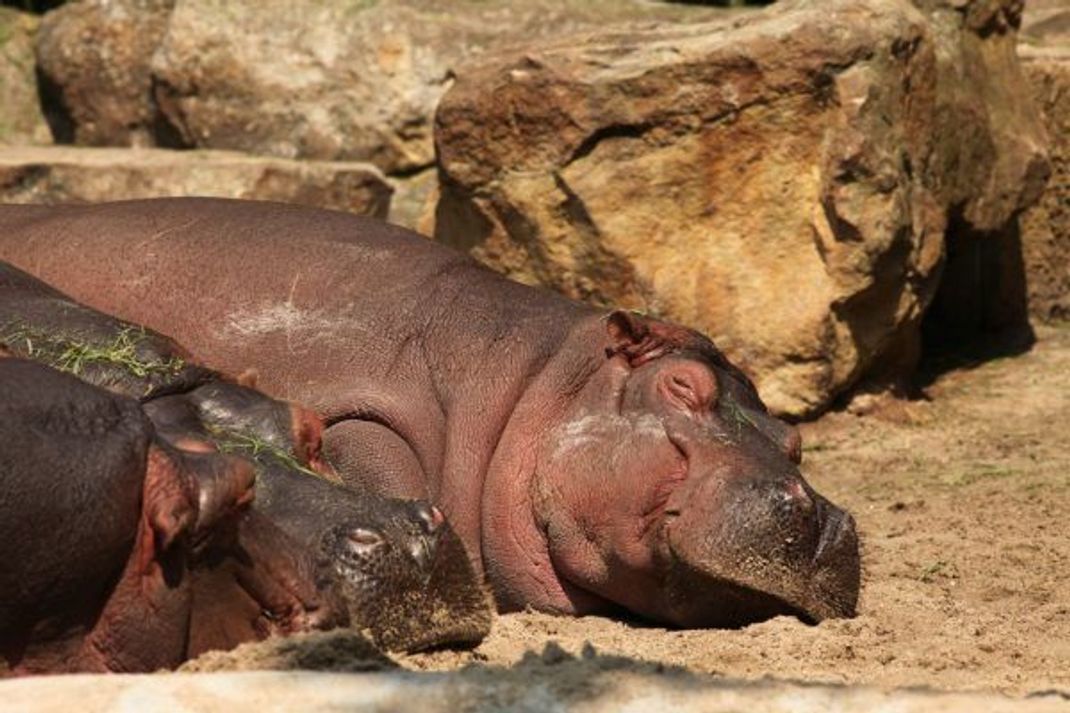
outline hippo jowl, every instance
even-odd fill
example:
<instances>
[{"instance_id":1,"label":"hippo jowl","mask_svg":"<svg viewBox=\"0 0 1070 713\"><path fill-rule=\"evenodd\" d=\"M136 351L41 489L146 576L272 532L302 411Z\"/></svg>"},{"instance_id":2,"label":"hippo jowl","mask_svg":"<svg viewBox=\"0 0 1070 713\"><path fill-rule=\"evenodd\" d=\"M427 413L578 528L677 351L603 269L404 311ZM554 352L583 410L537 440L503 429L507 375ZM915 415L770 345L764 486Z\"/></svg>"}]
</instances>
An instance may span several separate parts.
<instances>
[{"instance_id":1,"label":"hippo jowl","mask_svg":"<svg viewBox=\"0 0 1070 713\"><path fill-rule=\"evenodd\" d=\"M294 206L201 199L166 199L74 207L0 207L0 256L91 305L171 335L215 367L235 372L254 366L269 393L309 404L326 417L326 452L350 484L390 495L431 498L442 506L475 563L483 568L504 611L525 606L571 614L627 610L660 622L687 626L734 625L786 611L814 619L854 613L859 587L858 543L851 517L814 492L798 472L799 442L794 430L768 415L749 380L728 363L709 340L687 329L631 314L602 311L504 279L463 256L397 227L345 214Z\"/></svg>"}]
</instances>

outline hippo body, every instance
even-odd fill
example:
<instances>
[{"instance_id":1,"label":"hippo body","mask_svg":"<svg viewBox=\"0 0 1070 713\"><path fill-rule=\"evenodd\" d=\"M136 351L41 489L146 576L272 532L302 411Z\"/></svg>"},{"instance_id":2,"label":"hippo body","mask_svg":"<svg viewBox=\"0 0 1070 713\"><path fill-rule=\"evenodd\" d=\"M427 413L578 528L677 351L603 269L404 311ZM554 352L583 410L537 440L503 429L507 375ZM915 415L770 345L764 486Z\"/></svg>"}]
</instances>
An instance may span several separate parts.
<instances>
[{"instance_id":1,"label":"hippo body","mask_svg":"<svg viewBox=\"0 0 1070 713\"><path fill-rule=\"evenodd\" d=\"M185 660L188 623L192 607L189 565L191 538L208 538L212 526L237 509L252 483L251 469L229 458L185 456L161 443L136 401L109 393L32 361L0 357L0 563L0 672L17 674L50 671L145 671L175 666ZM211 492L211 508L201 504L201 495Z\"/></svg>"},{"instance_id":2,"label":"hippo body","mask_svg":"<svg viewBox=\"0 0 1070 713\"><path fill-rule=\"evenodd\" d=\"M726 361L709 340L685 328L627 313L597 310L545 291L513 283L468 258L408 231L369 219L296 206L202 199L167 199L72 207L0 206L0 256L91 305L171 335L218 369L257 368L268 393L307 403L326 417L325 450L349 486L400 497L428 497L441 506L477 565L486 572L501 610L529 607L561 613L613 613L623 609L656 621L683 626L737 625L779 613L794 613L811 620L853 614L860 585L858 543L851 517L814 492L797 471L800 445L796 431L768 415L749 380Z\"/></svg>"},{"instance_id":3,"label":"hippo body","mask_svg":"<svg viewBox=\"0 0 1070 713\"><path fill-rule=\"evenodd\" d=\"M15 355L34 360L74 374L85 381L140 400L148 400L161 394L187 390L195 385L217 377L212 372L192 362L185 350L163 335L85 307L41 281L5 262L0 262L0 341Z\"/></svg>"}]
</instances>

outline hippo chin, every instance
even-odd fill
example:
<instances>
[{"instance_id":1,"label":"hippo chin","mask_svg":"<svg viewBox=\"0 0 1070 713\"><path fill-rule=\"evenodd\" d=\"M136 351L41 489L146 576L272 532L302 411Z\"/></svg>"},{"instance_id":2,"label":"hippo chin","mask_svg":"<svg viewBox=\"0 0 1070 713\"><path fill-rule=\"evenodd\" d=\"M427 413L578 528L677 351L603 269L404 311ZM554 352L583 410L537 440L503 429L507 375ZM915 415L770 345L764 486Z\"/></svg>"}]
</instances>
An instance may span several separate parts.
<instances>
[{"instance_id":1,"label":"hippo chin","mask_svg":"<svg viewBox=\"0 0 1070 713\"><path fill-rule=\"evenodd\" d=\"M85 302L173 336L215 367L235 372L250 365L261 372L261 386L276 396L304 402L326 417L325 452L350 487L387 495L430 499L441 506L477 567L485 571L501 610L532 608L577 614L626 610L655 621L681 626L733 626L787 612L811 621L854 614L860 586L858 540L851 517L814 492L799 473L800 441L796 430L768 415L749 380L703 336L681 327L623 312L607 312L509 281L468 258L402 229L365 218L296 206L202 199L165 199L73 207L0 206L0 255Z\"/></svg>"}]
</instances>

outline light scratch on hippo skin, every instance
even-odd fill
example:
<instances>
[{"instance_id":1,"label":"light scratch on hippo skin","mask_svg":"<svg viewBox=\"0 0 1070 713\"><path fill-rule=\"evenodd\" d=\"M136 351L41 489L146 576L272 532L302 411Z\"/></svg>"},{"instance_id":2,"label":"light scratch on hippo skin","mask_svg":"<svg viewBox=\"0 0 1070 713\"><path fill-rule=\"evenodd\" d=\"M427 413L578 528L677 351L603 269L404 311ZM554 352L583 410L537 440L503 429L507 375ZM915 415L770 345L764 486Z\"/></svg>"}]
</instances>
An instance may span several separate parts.
<instances>
[{"instance_id":1,"label":"light scratch on hippo skin","mask_svg":"<svg viewBox=\"0 0 1070 713\"><path fill-rule=\"evenodd\" d=\"M134 250L135 254L142 252L146 246L171 233L191 227L203 220L201 217L195 217L180 224L157 230L136 245Z\"/></svg>"},{"instance_id":2,"label":"light scratch on hippo skin","mask_svg":"<svg viewBox=\"0 0 1070 713\"><path fill-rule=\"evenodd\" d=\"M297 272L294 276L286 302L286 306L296 309L294 298L295 296L297 285L300 279L301 273ZM292 355L294 352L292 340L292 327L288 326L286 330L287 351Z\"/></svg>"},{"instance_id":3,"label":"light scratch on hippo skin","mask_svg":"<svg viewBox=\"0 0 1070 713\"><path fill-rule=\"evenodd\" d=\"M230 335L243 338L256 337L282 332L289 338L294 332L305 335L329 333L338 325L337 319L332 319L317 311L301 309L289 302L270 305L260 309L234 311L227 316L225 332Z\"/></svg>"},{"instance_id":4,"label":"light scratch on hippo skin","mask_svg":"<svg viewBox=\"0 0 1070 713\"><path fill-rule=\"evenodd\" d=\"M551 458L555 461L575 450L596 442L605 440L606 436L627 433L629 443L633 438L662 437L667 438L666 430L661 420L653 414L642 414L632 417L615 414L594 414L584 410L577 418L563 423L553 430L556 442Z\"/></svg>"}]
</instances>

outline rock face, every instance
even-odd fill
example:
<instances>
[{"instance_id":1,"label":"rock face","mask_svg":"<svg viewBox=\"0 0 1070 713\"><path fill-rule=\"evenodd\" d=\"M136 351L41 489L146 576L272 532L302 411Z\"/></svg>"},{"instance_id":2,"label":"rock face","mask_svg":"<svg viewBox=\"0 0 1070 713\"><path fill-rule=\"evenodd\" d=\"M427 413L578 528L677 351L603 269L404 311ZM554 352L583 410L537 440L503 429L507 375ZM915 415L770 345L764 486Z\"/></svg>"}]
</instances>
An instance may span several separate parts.
<instances>
[{"instance_id":1,"label":"rock face","mask_svg":"<svg viewBox=\"0 0 1070 713\"><path fill-rule=\"evenodd\" d=\"M280 157L371 161L390 174L405 174L434 164L431 127L435 104L450 83L452 66L491 47L622 19L711 17L721 10L600 0L578 4L560 0L461 0L445 6L431 0L350 0L302 5L300 12L284 0L88 0L69 4L48 15L38 47L39 62L56 105L58 135L62 141L84 144L180 146L227 149Z\"/></svg>"},{"instance_id":2,"label":"rock face","mask_svg":"<svg viewBox=\"0 0 1070 713\"><path fill-rule=\"evenodd\" d=\"M1027 317L1026 276L1016 215L1037 201L1050 169L1044 157L1045 133L1015 51L1023 4L1020 0L913 0L928 14L938 46L938 84L935 127L939 152L930 181L942 187L950 219L946 242L947 253L940 286L926 317L924 335L927 343L937 350L969 343L1001 343L1007 347L1024 346L1033 340Z\"/></svg>"},{"instance_id":3,"label":"rock face","mask_svg":"<svg viewBox=\"0 0 1070 713\"><path fill-rule=\"evenodd\" d=\"M1022 216L1021 229L1022 247L1027 276L1030 312L1036 318L1043 320L1070 319L1070 9L1065 9L1060 15L1048 17L1050 27L1063 29L1063 34L1047 44L1022 46L1019 52L1037 104L1041 107L1051 145L1052 175L1039 203Z\"/></svg>"},{"instance_id":4,"label":"rock face","mask_svg":"<svg viewBox=\"0 0 1070 713\"><path fill-rule=\"evenodd\" d=\"M918 347L919 321L938 286L945 232L952 218L979 234L1002 228L1040 192L1046 170L1039 125L1031 115L1013 53L1014 3L932 3L919 9L897 0L836 0L824 3L788 2L730 21L571 38L489 58L463 71L440 105L435 124L442 187L433 222L434 235L522 281L548 285L576 297L652 312L706 331L757 379L763 398L779 413L800 417L815 413L859 379L911 366ZM985 19L981 4L996 14Z\"/></svg>"},{"instance_id":5,"label":"rock face","mask_svg":"<svg viewBox=\"0 0 1070 713\"><path fill-rule=\"evenodd\" d=\"M347 162L313 162L246 156L234 153L213 151L170 151L159 149L103 149L60 147L14 148L0 152L0 202L21 203L62 203L194 195L282 201L314 205L382 218L387 214L391 191L378 170L367 164Z\"/></svg>"},{"instance_id":6,"label":"rock face","mask_svg":"<svg viewBox=\"0 0 1070 713\"><path fill-rule=\"evenodd\" d=\"M0 7L0 144L21 144L47 143L51 139L38 99L34 70L33 39L38 23L37 17L5 7Z\"/></svg>"},{"instance_id":7,"label":"rock face","mask_svg":"<svg viewBox=\"0 0 1070 713\"><path fill-rule=\"evenodd\" d=\"M163 34L174 0L88 0L68 4L46 15L37 38L36 49L43 93L49 110L49 122L57 142L101 146L148 146L169 143L158 137L158 119L151 97L151 78L149 61Z\"/></svg>"}]
</instances>

